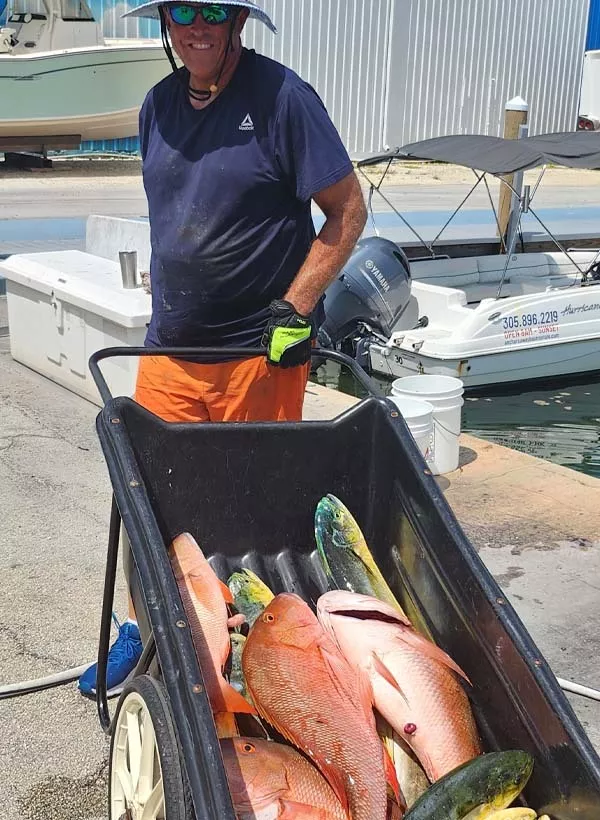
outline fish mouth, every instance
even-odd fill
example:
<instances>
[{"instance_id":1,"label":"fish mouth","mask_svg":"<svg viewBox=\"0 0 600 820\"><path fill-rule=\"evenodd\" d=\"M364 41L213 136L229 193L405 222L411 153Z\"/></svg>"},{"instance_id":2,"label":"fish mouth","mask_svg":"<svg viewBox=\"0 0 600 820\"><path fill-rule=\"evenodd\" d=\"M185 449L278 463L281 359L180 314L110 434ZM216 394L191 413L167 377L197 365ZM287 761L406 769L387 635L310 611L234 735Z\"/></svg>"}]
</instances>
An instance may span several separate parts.
<instances>
[{"instance_id":1,"label":"fish mouth","mask_svg":"<svg viewBox=\"0 0 600 820\"><path fill-rule=\"evenodd\" d=\"M330 611L330 615L337 615L365 621L366 620L373 620L394 625L399 624L399 619L377 610L362 610L340 609L334 609Z\"/></svg>"}]
</instances>

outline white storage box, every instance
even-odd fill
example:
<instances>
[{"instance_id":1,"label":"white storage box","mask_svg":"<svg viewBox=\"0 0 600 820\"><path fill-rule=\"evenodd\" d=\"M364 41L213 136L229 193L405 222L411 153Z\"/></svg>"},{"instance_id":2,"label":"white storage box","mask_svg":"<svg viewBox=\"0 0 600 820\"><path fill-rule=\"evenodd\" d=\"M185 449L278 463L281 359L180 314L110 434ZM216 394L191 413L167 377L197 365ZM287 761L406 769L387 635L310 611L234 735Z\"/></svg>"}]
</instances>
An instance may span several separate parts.
<instances>
[{"instance_id":1,"label":"white storage box","mask_svg":"<svg viewBox=\"0 0 600 820\"><path fill-rule=\"evenodd\" d=\"M88 360L92 353L102 348L114 346L142 346L151 312L151 297L141 288L123 289L119 262L74 250L53 252L13 255L0 262L0 275L6 278L11 355L18 361L98 405L102 403L88 367ZM103 361L100 366L113 395L133 395L139 359L134 356Z\"/></svg>"}]
</instances>

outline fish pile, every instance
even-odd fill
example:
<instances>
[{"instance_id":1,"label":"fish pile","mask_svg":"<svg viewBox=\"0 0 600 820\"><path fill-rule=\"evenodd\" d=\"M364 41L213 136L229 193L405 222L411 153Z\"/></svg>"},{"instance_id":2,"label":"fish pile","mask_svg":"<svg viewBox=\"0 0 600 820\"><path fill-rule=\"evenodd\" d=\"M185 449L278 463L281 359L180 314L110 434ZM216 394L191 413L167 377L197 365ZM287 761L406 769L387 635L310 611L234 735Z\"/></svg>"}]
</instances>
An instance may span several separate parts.
<instances>
[{"instance_id":1,"label":"fish pile","mask_svg":"<svg viewBox=\"0 0 600 820\"><path fill-rule=\"evenodd\" d=\"M330 494L319 501L315 514L315 541L330 590L317 598L315 611L299 595L287 592L275 595L255 573L244 567L231 575L226 585L218 578L191 533L177 535L169 549L169 556L190 628L214 718L237 820L516 820L536 820L535 810L510 806L520 794L532 774L533 757L519 750L484 753L467 693L468 678L451 657L415 629L377 567L358 524L340 500Z\"/></svg>"}]
</instances>

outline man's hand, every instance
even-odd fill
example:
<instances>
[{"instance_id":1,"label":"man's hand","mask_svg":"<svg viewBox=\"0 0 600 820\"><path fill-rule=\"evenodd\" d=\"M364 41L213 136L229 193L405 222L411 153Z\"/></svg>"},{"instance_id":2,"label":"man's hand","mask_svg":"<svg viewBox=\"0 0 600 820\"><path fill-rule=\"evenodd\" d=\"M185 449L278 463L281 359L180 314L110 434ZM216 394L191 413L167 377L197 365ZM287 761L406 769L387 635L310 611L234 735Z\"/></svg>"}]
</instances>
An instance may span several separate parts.
<instances>
[{"instance_id":1,"label":"man's hand","mask_svg":"<svg viewBox=\"0 0 600 820\"><path fill-rule=\"evenodd\" d=\"M298 313L290 302L283 300L273 300L269 307L271 315L261 342L267 347L267 359L269 364L286 368L302 365L309 361L311 354L311 318Z\"/></svg>"}]
</instances>

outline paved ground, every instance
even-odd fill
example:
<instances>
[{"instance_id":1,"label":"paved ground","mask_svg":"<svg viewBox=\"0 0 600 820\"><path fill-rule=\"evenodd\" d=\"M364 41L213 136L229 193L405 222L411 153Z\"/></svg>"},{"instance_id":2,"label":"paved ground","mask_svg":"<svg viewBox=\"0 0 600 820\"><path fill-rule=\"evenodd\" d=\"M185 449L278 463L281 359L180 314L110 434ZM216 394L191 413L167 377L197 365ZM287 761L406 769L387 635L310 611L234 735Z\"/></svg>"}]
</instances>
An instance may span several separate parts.
<instances>
[{"instance_id":1,"label":"paved ground","mask_svg":"<svg viewBox=\"0 0 600 820\"><path fill-rule=\"evenodd\" d=\"M136 216L148 213L139 161L131 158L115 159L95 159L55 162L54 168L28 171L13 171L0 167L0 219L14 219L58 217L80 217L90 213ZM406 165L396 165L383 183L382 190L390 194L408 210L436 210L456 207L475 182L475 177L469 169L424 163L415 163ZM541 207L575 206L600 204L599 172L557 168L546 172L534 200ZM472 208L487 208L490 200L482 183L469 203ZM377 182L381 176L380 168L366 168L365 172L370 180ZM538 178L538 171L526 172L525 183L534 186ZM496 202L498 194L499 183L490 177L490 189ZM361 181L368 188L364 175L358 174Z\"/></svg>"},{"instance_id":2,"label":"paved ground","mask_svg":"<svg viewBox=\"0 0 600 820\"><path fill-rule=\"evenodd\" d=\"M600 480L560 466L463 434L461 442L462 470L438 478L449 502L481 558L501 586L557 677L600 689L600 636L598 630L600 604ZM600 752L600 703L572 695L567 695L596 749Z\"/></svg>"},{"instance_id":3,"label":"paved ground","mask_svg":"<svg viewBox=\"0 0 600 820\"><path fill-rule=\"evenodd\" d=\"M8 337L0 338L0 512L4 543L0 556L0 684L40 677L94 660L99 626L104 556L110 500L109 484L93 427L97 408L14 364L8 352ZM0 703L0 801L4 820L93 820L104 817L105 785L102 778L108 746L97 721L94 704L81 698L72 686Z\"/></svg>"}]
</instances>

